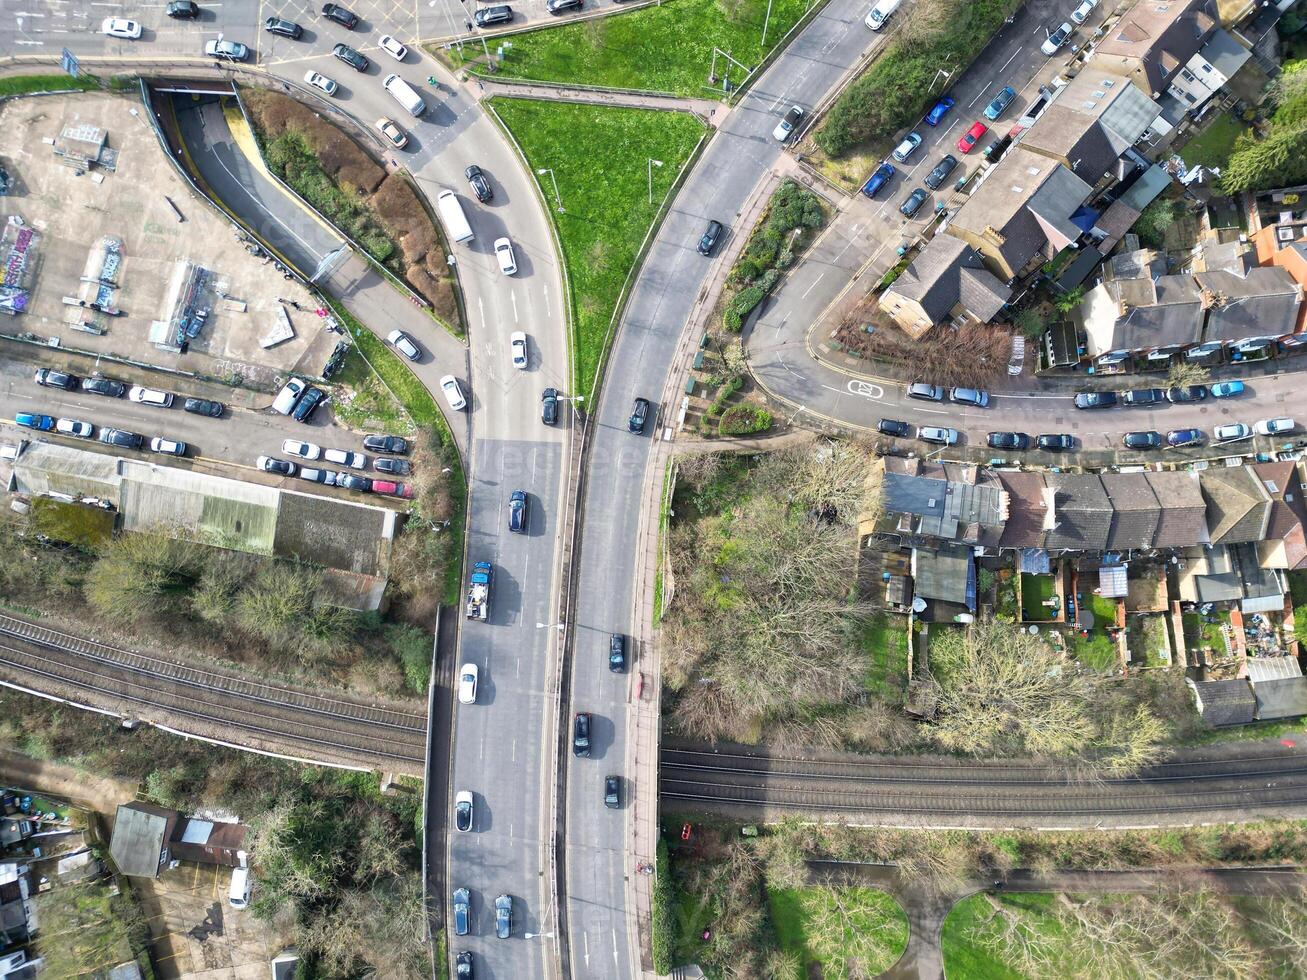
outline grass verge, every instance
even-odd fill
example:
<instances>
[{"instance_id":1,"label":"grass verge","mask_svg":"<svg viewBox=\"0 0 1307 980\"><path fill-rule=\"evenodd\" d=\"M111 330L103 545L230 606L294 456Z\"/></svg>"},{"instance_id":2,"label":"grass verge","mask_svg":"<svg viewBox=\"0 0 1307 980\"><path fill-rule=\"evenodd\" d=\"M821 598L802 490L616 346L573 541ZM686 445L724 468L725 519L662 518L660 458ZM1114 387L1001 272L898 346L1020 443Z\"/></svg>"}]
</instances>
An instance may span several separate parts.
<instances>
[{"instance_id":1,"label":"grass verge","mask_svg":"<svg viewBox=\"0 0 1307 980\"><path fill-rule=\"evenodd\" d=\"M513 35L511 47L499 62L495 76L671 93L689 97L721 97L723 72L734 86L743 82L745 71L717 56L717 83L708 83L716 47L751 69L757 66L804 13L806 0L670 0L624 14ZM480 50L469 46L465 53L469 62L481 55ZM458 50L448 52L457 62ZM762 44L765 22L767 45Z\"/></svg>"},{"instance_id":2,"label":"grass verge","mask_svg":"<svg viewBox=\"0 0 1307 980\"><path fill-rule=\"evenodd\" d=\"M909 928L906 915L895 899L886 892L864 887L837 888L808 887L769 890L768 896L772 920L780 948L801 962L802 976L820 976L825 980L847 980L851 977L866 977L880 975L900 958L907 945Z\"/></svg>"},{"instance_id":3,"label":"grass verge","mask_svg":"<svg viewBox=\"0 0 1307 980\"><path fill-rule=\"evenodd\" d=\"M569 278L573 305L572 339L573 391L589 393L601 362L613 313L646 233L662 201L706 128L698 119L688 114L529 100L494 98L489 102L516 139L533 171L549 168L552 174L537 175L545 201L550 205ZM577 152L576 147L602 147L604 152ZM663 162L661 167L649 165L650 159Z\"/></svg>"},{"instance_id":4,"label":"grass verge","mask_svg":"<svg viewBox=\"0 0 1307 980\"><path fill-rule=\"evenodd\" d=\"M84 76L76 78L66 75L44 75L16 76L0 78L0 98L41 92L62 91L87 91L100 89L98 78Z\"/></svg>"}]
</instances>

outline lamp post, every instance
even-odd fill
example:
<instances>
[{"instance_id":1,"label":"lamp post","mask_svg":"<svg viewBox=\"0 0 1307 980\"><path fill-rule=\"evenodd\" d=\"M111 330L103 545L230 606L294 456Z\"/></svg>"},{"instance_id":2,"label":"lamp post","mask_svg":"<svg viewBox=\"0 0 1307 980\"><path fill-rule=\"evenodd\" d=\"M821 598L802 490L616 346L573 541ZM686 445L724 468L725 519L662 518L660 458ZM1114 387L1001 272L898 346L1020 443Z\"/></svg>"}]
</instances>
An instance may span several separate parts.
<instances>
[{"instance_id":1,"label":"lamp post","mask_svg":"<svg viewBox=\"0 0 1307 980\"><path fill-rule=\"evenodd\" d=\"M664 165L662 161L650 158L648 160L648 203L652 206L652 167L656 165L661 168Z\"/></svg>"},{"instance_id":2,"label":"lamp post","mask_svg":"<svg viewBox=\"0 0 1307 980\"><path fill-rule=\"evenodd\" d=\"M555 193L557 208L558 213L564 213L564 207L562 206L554 172L552 168L539 168L536 172L540 175L549 174Z\"/></svg>"},{"instance_id":3,"label":"lamp post","mask_svg":"<svg viewBox=\"0 0 1307 980\"><path fill-rule=\"evenodd\" d=\"M766 46L766 38L769 22L770 14L772 7L772 0L768 0L767 10L766 11L760 46L765 50Z\"/></svg>"}]
</instances>

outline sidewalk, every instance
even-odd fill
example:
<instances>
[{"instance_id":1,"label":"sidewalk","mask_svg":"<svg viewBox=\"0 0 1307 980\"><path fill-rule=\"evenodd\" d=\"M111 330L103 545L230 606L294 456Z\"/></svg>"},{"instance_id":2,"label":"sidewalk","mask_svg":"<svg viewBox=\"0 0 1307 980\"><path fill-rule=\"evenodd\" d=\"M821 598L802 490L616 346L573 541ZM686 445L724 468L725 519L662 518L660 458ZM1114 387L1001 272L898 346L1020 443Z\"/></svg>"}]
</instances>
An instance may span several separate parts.
<instances>
[{"instance_id":1,"label":"sidewalk","mask_svg":"<svg viewBox=\"0 0 1307 980\"><path fill-rule=\"evenodd\" d=\"M687 98L634 92L614 91L510 80L491 80L474 76L465 84L470 93L474 87L477 100L483 100L497 96L551 101L572 102L618 107L687 112L695 114L712 126L719 110L724 118L729 108L717 100Z\"/></svg>"}]
</instances>

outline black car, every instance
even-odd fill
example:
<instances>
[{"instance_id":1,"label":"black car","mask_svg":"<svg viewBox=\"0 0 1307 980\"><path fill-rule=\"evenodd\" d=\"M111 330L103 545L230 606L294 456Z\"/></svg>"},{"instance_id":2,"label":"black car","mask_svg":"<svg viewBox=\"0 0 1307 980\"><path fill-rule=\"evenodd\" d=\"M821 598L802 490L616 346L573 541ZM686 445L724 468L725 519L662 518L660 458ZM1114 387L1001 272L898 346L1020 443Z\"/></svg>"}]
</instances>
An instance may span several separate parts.
<instances>
[{"instance_id":1,"label":"black car","mask_svg":"<svg viewBox=\"0 0 1307 980\"><path fill-rule=\"evenodd\" d=\"M526 533L529 517L528 501L525 492L521 489L512 491L509 500L509 531L515 533Z\"/></svg>"},{"instance_id":2,"label":"black car","mask_svg":"<svg viewBox=\"0 0 1307 980\"><path fill-rule=\"evenodd\" d=\"M1164 389L1158 388L1127 390L1122 397L1122 403L1127 406L1136 407L1144 407L1156 405L1166 402L1166 393Z\"/></svg>"},{"instance_id":3,"label":"black car","mask_svg":"<svg viewBox=\"0 0 1307 980\"><path fill-rule=\"evenodd\" d=\"M70 391L78 387L79 382L76 377L68 373L48 368L40 368L35 371L34 380L38 385Z\"/></svg>"},{"instance_id":4,"label":"black car","mask_svg":"<svg viewBox=\"0 0 1307 980\"><path fill-rule=\"evenodd\" d=\"M553 388L547 388L542 391L541 406L541 412L542 422L547 425L556 425L558 416L558 391Z\"/></svg>"},{"instance_id":5,"label":"black car","mask_svg":"<svg viewBox=\"0 0 1307 980\"><path fill-rule=\"evenodd\" d=\"M364 437L363 442L364 448L376 453L407 454L409 446L406 440L397 436L372 434Z\"/></svg>"},{"instance_id":6,"label":"black car","mask_svg":"<svg viewBox=\"0 0 1307 980\"><path fill-rule=\"evenodd\" d=\"M478 201L482 203L486 203L493 199L493 190L482 170L477 165L469 165L465 170L465 176Z\"/></svg>"},{"instance_id":7,"label":"black car","mask_svg":"<svg viewBox=\"0 0 1307 980\"><path fill-rule=\"evenodd\" d=\"M455 977L459 980L473 980L473 954L468 951L463 951L457 954L456 962Z\"/></svg>"},{"instance_id":8,"label":"black car","mask_svg":"<svg viewBox=\"0 0 1307 980\"><path fill-rule=\"evenodd\" d=\"M343 472L337 475L336 485L342 487L353 490L363 492L369 492L372 488L372 483L371 479L353 474Z\"/></svg>"},{"instance_id":9,"label":"black car","mask_svg":"<svg viewBox=\"0 0 1307 980\"><path fill-rule=\"evenodd\" d=\"M139 450L144 446L144 437L138 434L113 428L102 428L99 437L99 442L118 447Z\"/></svg>"},{"instance_id":10,"label":"black car","mask_svg":"<svg viewBox=\"0 0 1307 980\"><path fill-rule=\"evenodd\" d=\"M1004 431L988 432L987 443L990 448L1006 450L1025 450L1029 447L1030 439L1028 435L1022 432Z\"/></svg>"},{"instance_id":11,"label":"black car","mask_svg":"<svg viewBox=\"0 0 1307 980\"><path fill-rule=\"evenodd\" d=\"M359 18L349 10L339 5L332 3L325 3L320 10L323 16L351 30L357 26Z\"/></svg>"},{"instance_id":12,"label":"black car","mask_svg":"<svg viewBox=\"0 0 1307 980\"><path fill-rule=\"evenodd\" d=\"M287 477L294 476L297 470L296 464L286 460L279 459L274 457L260 456L256 462L257 468L264 472Z\"/></svg>"},{"instance_id":13,"label":"black car","mask_svg":"<svg viewBox=\"0 0 1307 980\"><path fill-rule=\"evenodd\" d=\"M166 15L171 18L182 19L193 19L199 17L200 9L193 0L173 0L167 4Z\"/></svg>"},{"instance_id":14,"label":"black car","mask_svg":"<svg viewBox=\"0 0 1307 980\"><path fill-rule=\"evenodd\" d=\"M591 715L586 712L578 712L575 717L574 724L573 749L575 757L589 757L591 748L590 741Z\"/></svg>"},{"instance_id":15,"label":"black car","mask_svg":"<svg viewBox=\"0 0 1307 980\"><path fill-rule=\"evenodd\" d=\"M1201 429L1193 428L1187 428L1168 431L1166 439L1167 445L1172 448L1180 448L1190 446L1201 445L1204 440L1204 434Z\"/></svg>"},{"instance_id":16,"label":"black car","mask_svg":"<svg viewBox=\"0 0 1307 980\"><path fill-rule=\"evenodd\" d=\"M610 650L608 660L609 669L613 672L622 672L626 667L625 638L622 634L613 634L610 638Z\"/></svg>"},{"instance_id":17,"label":"black car","mask_svg":"<svg viewBox=\"0 0 1307 980\"><path fill-rule=\"evenodd\" d=\"M399 476L409 475L411 469L411 464L407 460L388 458L377 458L374 463L375 469L379 472Z\"/></svg>"},{"instance_id":18,"label":"black car","mask_svg":"<svg viewBox=\"0 0 1307 980\"><path fill-rule=\"evenodd\" d=\"M634 400L632 412L628 421L629 432L637 433L643 433L646 425L650 407L649 401L642 397L638 397Z\"/></svg>"},{"instance_id":19,"label":"black car","mask_svg":"<svg viewBox=\"0 0 1307 980\"><path fill-rule=\"evenodd\" d=\"M466 887L455 890L453 895L454 930L456 935L467 935L469 930L470 892Z\"/></svg>"},{"instance_id":20,"label":"black car","mask_svg":"<svg viewBox=\"0 0 1307 980\"><path fill-rule=\"evenodd\" d=\"M1205 385L1193 385L1184 387L1173 387L1166 390L1166 399L1172 403L1178 403L1202 401L1208 397L1209 391Z\"/></svg>"},{"instance_id":21,"label":"black car","mask_svg":"<svg viewBox=\"0 0 1307 980\"><path fill-rule=\"evenodd\" d=\"M1037 449L1055 452L1068 451L1074 449L1074 437L1068 434L1040 434L1036 440Z\"/></svg>"},{"instance_id":22,"label":"black car","mask_svg":"<svg viewBox=\"0 0 1307 980\"><path fill-rule=\"evenodd\" d=\"M300 25L280 17L270 16L264 20L264 31L297 40L302 36L303 30Z\"/></svg>"},{"instance_id":23,"label":"black car","mask_svg":"<svg viewBox=\"0 0 1307 980\"><path fill-rule=\"evenodd\" d=\"M337 43L332 50L333 56L349 65L359 72L366 72L370 66L369 59L354 49L342 43Z\"/></svg>"},{"instance_id":24,"label":"black car","mask_svg":"<svg viewBox=\"0 0 1307 980\"><path fill-rule=\"evenodd\" d=\"M497 5L477 10L474 16L474 21L477 27L486 27L510 22L514 19L511 7L507 5Z\"/></svg>"},{"instance_id":25,"label":"black car","mask_svg":"<svg viewBox=\"0 0 1307 980\"><path fill-rule=\"evenodd\" d=\"M495 899L496 919L496 934L498 939L506 939L510 937L512 929L512 898L507 894L502 894Z\"/></svg>"},{"instance_id":26,"label":"black car","mask_svg":"<svg viewBox=\"0 0 1307 980\"><path fill-rule=\"evenodd\" d=\"M326 400L326 391L310 385L303 394L297 404L292 414L293 419L302 423L306 423L322 402Z\"/></svg>"},{"instance_id":27,"label":"black car","mask_svg":"<svg viewBox=\"0 0 1307 980\"><path fill-rule=\"evenodd\" d=\"M1145 431L1133 431L1125 433L1122 439L1122 443L1125 448L1137 450L1149 450L1159 448L1163 441L1161 435L1156 431L1150 429Z\"/></svg>"},{"instance_id":28,"label":"black car","mask_svg":"<svg viewBox=\"0 0 1307 980\"><path fill-rule=\"evenodd\" d=\"M583 4L581 0L546 0L546 8L549 13L556 15L572 9L581 9Z\"/></svg>"},{"instance_id":29,"label":"black car","mask_svg":"<svg viewBox=\"0 0 1307 980\"><path fill-rule=\"evenodd\" d=\"M84 378L81 382L81 390L88 393L92 393L108 397L121 397L127 392L127 385L111 379L100 377L94 378Z\"/></svg>"},{"instance_id":30,"label":"black car","mask_svg":"<svg viewBox=\"0 0 1307 980\"><path fill-rule=\"evenodd\" d=\"M900 438L908 438L911 433L911 426L907 423L902 421L890 419L879 419L877 423L877 431L882 434Z\"/></svg>"},{"instance_id":31,"label":"black car","mask_svg":"<svg viewBox=\"0 0 1307 980\"><path fill-rule=\"evenodd\" d=\"M700 240L697 249L702 256L710 256L714 250L724 226L718 221L710 220L706 230Z\"/></svg>"},{"instance_id":32,"label":"black car","mask_svg":"<svg viewBox=\"0 0 1307 980\"><path fill-rule=\"evenodd\" d=\"M940 162L934 167L924 180L925 185L932 190L938 189L956 167L958 163L957 158L950 154L944 156Z\"/></svg>"},{"instance_id":33,"label":"black car","mask_svg":"<svg viewBox=\"0 0 1307 980\"><path fill-rule=\"evenodd\" d=\"M915 188L899 208L901 214L911 219L920 209L927 199L928 193L924 188Z\"/></svg>"},{"instance_id":34,"label":"black car","mask_svg":"<svg viewBox=\"0 0 1307 980\"><path fill-rule=\"evenodd\" d=\"M620 777L616 775L610 775L605 778L604 785L604 803L607 808L614 809L620 808L621 802L621 784Z\"/></svg>"},{"instance_id":35,"label":"black car","mask_svg":"<svg viewBox=\"0 0 1307 980\"><path fill-rule=\"evenodd\" d=\"M1005 135L993 141L983 152L984 159L992 163L998 161L1011 143L1013 138L1009 135Z\"/></svg>"},{"instance_id":36,"label":"black car","mask_svg":"<svg viewBox=\"0 0 1307 980\"><path fill-rule=\"evenodd\" d=\"M194 398L186 398L183 407L184 411L194 414L217 418L222 416L224 411L223 403L213 400Z\"/></svg>"},{"instance_id":37,"label":"black car","mask_svg":"<svg viewBox=\"0 0 1307 980\"><path fill-rule=\"evenodd\" d=\"M1107 391L1092 391L1090 392L1080 392L1075 395L1074 404L1077 409L1099 409L1113 407L1119 402L1115 392Z\"/></svg>"}]
</instances>

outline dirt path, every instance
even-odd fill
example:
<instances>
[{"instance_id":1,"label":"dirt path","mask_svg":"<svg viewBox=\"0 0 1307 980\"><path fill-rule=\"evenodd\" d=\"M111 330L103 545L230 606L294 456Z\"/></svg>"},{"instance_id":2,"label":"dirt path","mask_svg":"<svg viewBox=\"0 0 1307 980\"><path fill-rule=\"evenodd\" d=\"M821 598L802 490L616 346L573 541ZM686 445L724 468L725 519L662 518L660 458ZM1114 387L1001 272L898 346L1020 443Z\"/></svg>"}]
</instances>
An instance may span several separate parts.
<instances>
[{"instance_id":1,"label":"dirt path","mask_svg":"<svg viewBox=\"0 0 1307 980\"><path fill-rule=\"evenodd\" d=\"M49 794L67 799L79 805L107 816L111 821L119 804L136 799L138 786L127 781L94 775L64 764L36 759L11 751L0 750L0 784Z\"/></svg>"}]
</instances>

